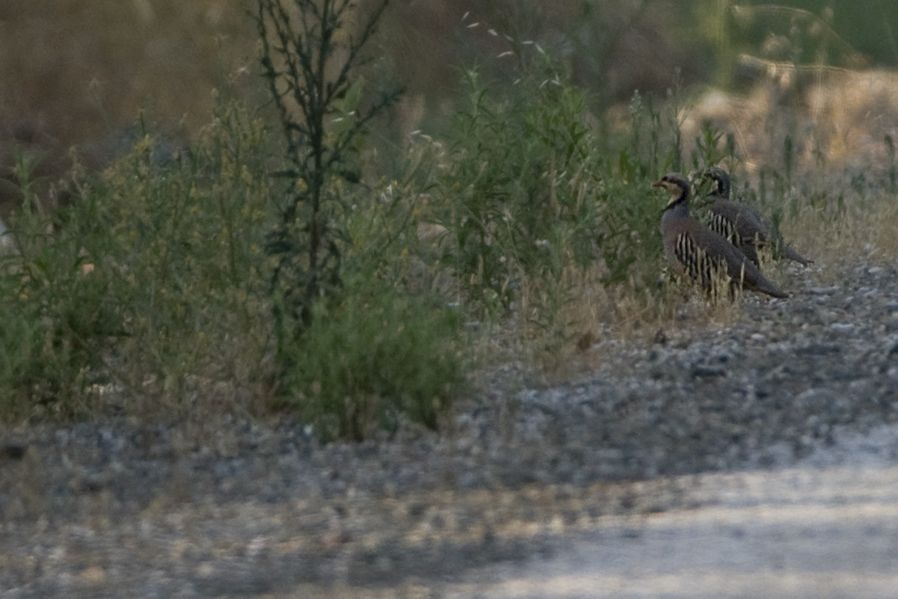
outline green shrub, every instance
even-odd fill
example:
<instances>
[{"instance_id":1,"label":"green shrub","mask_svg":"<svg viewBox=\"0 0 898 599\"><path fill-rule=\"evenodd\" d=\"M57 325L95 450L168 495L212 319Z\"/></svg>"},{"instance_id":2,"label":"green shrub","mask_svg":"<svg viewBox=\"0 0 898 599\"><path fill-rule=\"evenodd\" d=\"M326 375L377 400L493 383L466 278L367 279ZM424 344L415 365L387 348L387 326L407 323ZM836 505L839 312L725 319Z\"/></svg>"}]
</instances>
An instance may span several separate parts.
<instances>
[{"instance_id":1,"label":"green shrub","mask_svg":"<svg viewBox=\"0 0 898 599\"><path fill-rule=\"evenodd\" d=\"M462 378L462 364L458 356L456 316L437 301L411 293L404 276L407 259L414 244L413 206L387 190L379 197L360 184L364 161L363 142L370 121L396 101L398 90L386 91L374 99L367 97L360 73L364 52L389 1L380 0L361 16L356 35L341 39L344 22L354 16L355 3L300 0L257 0L255 18L260 41L262 69L286 142L280 176L288 183L265 249L274 262L270 286L280 403L294 409L325 438L364 439L376 428L394 429L403 418L435 429L448 410L451 398Z\"/></svg>"},{"instance_id":2,"label":"green shrub","mask_svg":"<svg viewBox=\"0 0 898 599\"><path fill-rule=\"evenodd\" d=\"M266 266L262 250L264 232L268 224L269 191L263 128L234 105L223 105L196 145L165 164L154 155L154 140L145 137L101 177L86 181L72 204L51 214L37 209L36 199L19 210L11 226L19 252L6 258L0 285L0 310L5 323L14 314L14 325L4 326L0 333L4 361L0 368L0 388L18 407L5 413L13 418L44 413L66 416L89 412L100 390L114 390L129 401L142 397L166 400L161 409L179 406L214 381L235 388L248 382L264 359L270 329L264 316L268 305L258 298Z\"/></svg>"},{"instance_id":3,"label":"green shrub","mask_svg":"<svg viewBox=\"0 0 898 599\"><path fill-rule=\"evenodd\" d=\"M460 352L458 314L433 298L412 295L368 272L347 278L343 291L337 298L317 303L311 325L291 349L293 367L286 376L287 393L282 394L284 405L296 410L303 419L313 424L318 435L326 439L340 438L358 440L368 437L378 428L394 430L404 419L436 430L450 408L452 399L463 382L463 363Z\"/></svg>"},{"instance_id":4,"label":"green shrub","mask_svg":"<svg viewBox=\"0 0 898 599\"><path fill-rule=\"evenodd\" d=\"M90 408L88 389L102 378L99 372L103 359L103 350L110 338L120 334L121 313L110 297L107 279L91 275L89 263L77 233L60 231L68 212L48 213L41 208L38 198L32 194L28 173L20 173L26 200L10 225L15 241L15 251L0 258L0 377L0 392L3 396L3 418L42 417L63 417L79 414Z\"/></svg>"},{"instance_id":5,"label":"green shrub","mask_svg":"<svg viewBox=\"0 0 898 599\"><path fill-rule=\"evenodd\" d=\"M253 15L259 38L261 70L286 143L282 153L284 166L277 174L287 182L283 201L278 203L278 221L269 234L266 252L277 261L271 277L271 290L275 297L273 317L277 342L277 359L286 371L292 367L286 351L311 322L315 303L339 292L344 246L349 241L344 219L345 199L333 190L341 180L359 183L358 158L361 143L370 121L398 99L399 89L386 91L376 100L363 103L362 82L358 72L366 60L365 51L390 0L379 0L362 13L353 2L333 0L256 0ZM344 27L356 18L355 35L344 36Z\"/></svg>"},{"instance_id":6,"label":"green shrub","mask_svg":"<svg viewBox=\"0 0 898 599\"><path fill-rule=\"evenodd\" d=\"M311 326L289 344L287 362L275 362L270 286L272 259L265 254L265 239L275 220L266 129L237 105L225 103L194 145L164 164L155 157L153 140L148 135L97 179L83 181L78 199L52 216L29 204L12 223L19 253L4 258L0 272L0 408L4 419L89 416L102 407L96 400L105 397L127 412L182 414L189 409L200 417L209 409L239 409L229 399L267 399L259 393L275 382L278 405L291 407L325 438L363 439L381 426L393 431L404 419L435 429L447 413L464 377L458 314L442 298L412 293L407 281L414 256L414 195L408 183L393 182L378 193L337 181L327 190L347 206L341 226L347 231L337 291L316 304Z\"/></svg>"},{"instance_id":7,"label":"green shrub","mask_svg":"<svg viewBox=\"0 0 898 599\"><path fill-rule=\"evenodd\" d=\"M158 166L152 156L152 140L148 137L104 175L103 182L83 199L79 214L90 211L90 223L83 223L85 249L96 262L96 272L111 280L110 291L121 308L125 335L118 346L114 366L119 379L132 392L166 398L176 404L189 397L187 391L223 381L238 387L249 383L263 358L270 331L265 313L268 305L261 297L267 268L263 250L265 229L270 225L271 192L265 127L236 105L222 105L199 141L175 161Z\"/></svg>"}]
</instances>

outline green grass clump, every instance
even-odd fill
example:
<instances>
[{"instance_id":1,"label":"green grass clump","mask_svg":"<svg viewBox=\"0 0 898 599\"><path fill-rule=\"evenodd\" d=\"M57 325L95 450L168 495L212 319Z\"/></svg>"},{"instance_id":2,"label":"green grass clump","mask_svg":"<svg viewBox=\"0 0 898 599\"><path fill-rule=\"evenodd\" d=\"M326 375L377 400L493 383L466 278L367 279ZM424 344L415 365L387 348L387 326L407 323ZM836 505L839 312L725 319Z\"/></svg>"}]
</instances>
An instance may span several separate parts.
<instances>
[{"instance_id":1,"label":"green grass clump","mask_svg":"<svg viewBox=\"0 0 898 599\"><path fill-rule=\"evenodd\" d=\"M71 416L84 413L90 408L89 391L91 385L101 380L99 374L108 338L120 334L121 314L114 301L110 301L109 282L103 278L90 276L88 263L77 235L71 232L57 233L52 229L59 224L55 218L41 212L26 183L25 203L14 224L15 251L0 258L0 393L4 416L14 419L32 416L45 417Z\"/></svg>"},{"instance_id":2,"label":"green grass clump","mask_svg":"<svg viewBox=\"0 0 898 599\"><path fill-rule=\"evenodd\" d=\"M258 294L263 287L266 267L262 248L265 226L270 220L270 196L265 128L240 108L222 107L200 141L170 164L156 165L149 137L135 147L134 151L109 170L95 193L88 196L80 209L94 208L94 227L103 227L93 239L101 246L87 249L97 262L96 272L111 279L127 333L118 346L114 364L120 379L132 392L181 403L192 394L204 392L213 382L226 382L226 394L252 384L268 339L263 299Z\"/></svg>"},{"instance_id":3,"label":"green grass clump","mask_svg":"<svg viewBox=\"0 0 898 599\"><path fill-rule=\"evenodd\" d=\"M436 220L448 228L454 245L447 261L455 271L469 299L491 312L511 306L524 277L538 277L556 281L566 261L586 265L595 258L595 239L599 224L599 206L595 195L603 188L604 172L591 147L593 139L585 120L585 101L583 93L547 72L529 74L519 82L520 88L502 91L482 85L475 70L467 72L468 103L458 112L450 137L450 151L435 190L438 195Z\"/></svg>"}]
</instances>

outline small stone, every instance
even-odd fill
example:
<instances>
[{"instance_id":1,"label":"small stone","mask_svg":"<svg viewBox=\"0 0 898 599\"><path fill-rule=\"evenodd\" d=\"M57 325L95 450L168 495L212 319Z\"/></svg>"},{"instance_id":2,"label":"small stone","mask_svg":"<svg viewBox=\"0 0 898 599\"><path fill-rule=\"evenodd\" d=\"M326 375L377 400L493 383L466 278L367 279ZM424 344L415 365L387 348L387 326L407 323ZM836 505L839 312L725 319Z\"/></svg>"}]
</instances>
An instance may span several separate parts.
<instances>
[{"instance_id":1,"label":"small stone","mask_svg":"<svg viewBox=\"0 0 898 599\"><path fill-rule=\"evenodd\" d=\"M815 343L812 343L806 346L798 347L795 351L800 354L817 355L837 354L841 351L839 346Z\"/></svg>"},{"instance_id":2,"label":"small stone","mask_svg":"<svg viewBox=\"0 0 898 599\"><path fill-rule=\"evenodd\" d=\"M830 329L835 332L843 334L851 333L855 328L854 324L848 323L834 323L830 325Z\"/></svg>"},{"instance_id":3,"label":"small stone","mask_svg":"<svg viewBox=\"0 0 898 599\"><path fill-rule=\"evenodd\" d=\"M91 473L84 476L77 484L77 490L83 493L96 493L100 491L109 484L108 477L101 473Z\"/></svg>"},{"instance_id":4,"label":"small stone","mask_svg":"<svg viewBox=\"0 0 898 599\"><path fill-rule=\"evenodd\" d=\"M14 460L18 460L22 459L27 451L28 446L24 443L18 442L6 442L0 451L0 455L7 459Z\"/></svg>"},{"instance_id":5,"label":"small stone","mask_svg":"<svg viewBox=\"0 0 898 599\"><path fill-rule=\"evenodd\" d=\"M577 342L577 347L579 351L584 352L588 350L596 341L595 335L591 332L586 332L580 336Z\"/></svg>"},{"instance_id":6,"label":"small stone","mask_svg":"<svg viewBox=\"0 0 898 599\"><path fill-rule=\"evenodd\" d=\"M104 583L106 580L106 573L104 569L98 566L91 566L81 571L79 575L80 580L84 583L91 585L98 585Z\"/></svg>"},{"instance_id":7,"label":"small stone","mask_svg":"<svg viewBox=\"0 0 898 599\"><path fill-rule=\"evenodd\" d=\"M195 574L199 577L208 579L215 575L216 571L214 566L211 562L203 561L195 568Z\"/></svg>"},{"instance_id":8,"label":"small stone","mask_svg":"<svg viewBox=\"0 0 898 599\"><path fill-rule=\"evenodd\" d=\"M723 367L703 364L699 364L693 366L690 372L693 378L709 378L726 376L726 371Z\"/></svg>"},{"instance_id":9,"label":"small stone","mask_svg":"<svg viewBox=\"0 0 898 599\"><path fill-rule=\"evenodd\" d=\"M839 288L834 286L829 287L812 287L807 289L807 293L813 295L830 295L839 291Z\"/></svg>"}]
</instances>

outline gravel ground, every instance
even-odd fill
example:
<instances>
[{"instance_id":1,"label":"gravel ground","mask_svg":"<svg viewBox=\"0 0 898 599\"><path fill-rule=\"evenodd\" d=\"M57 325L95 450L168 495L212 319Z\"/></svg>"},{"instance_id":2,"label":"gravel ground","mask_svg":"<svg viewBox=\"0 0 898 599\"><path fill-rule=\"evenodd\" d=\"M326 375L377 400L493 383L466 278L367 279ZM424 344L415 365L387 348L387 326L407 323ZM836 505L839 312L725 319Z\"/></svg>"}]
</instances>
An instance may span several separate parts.
<instances>
[{"instance_id":1,"label":"gravel ground","mask_svg":"<svg viewBox=\"0 0 898 599\"><path fill-rule=\"evenodd\" d=\"M751 470L763 472L800 462L845 434L861 434L898 421L898 268L889 264L851 267L835 280L819 269L791 269L783 275L794 296L786 301L746 297L737 319L724 326L709 326L687 305L681 325L645 340L601 340L589 352L596 365L586 378L557 387L485 391L459 408L453 432L444 435L410 434L389 442L319 447L299 425L232 420L209 423L203 431L125 421L17 431L0 438L0 597L339 597L441 597L449 587L485 565L551 556L577 539L590 537L608 517L643 517L697 507L693 474ZM514 368L497 375L504 380L523 379Z\"/></svg>"}]
</instances>

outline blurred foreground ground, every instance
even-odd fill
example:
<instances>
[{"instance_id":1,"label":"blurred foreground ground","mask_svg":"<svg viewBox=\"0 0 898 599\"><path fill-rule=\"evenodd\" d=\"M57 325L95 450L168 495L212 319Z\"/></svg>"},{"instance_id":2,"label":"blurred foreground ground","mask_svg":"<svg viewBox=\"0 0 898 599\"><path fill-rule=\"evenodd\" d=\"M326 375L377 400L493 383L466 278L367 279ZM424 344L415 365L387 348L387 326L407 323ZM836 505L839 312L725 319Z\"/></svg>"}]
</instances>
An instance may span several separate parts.
<instances>
[{"instance_id":1,"label":"blurred foreground ground","mask_svg":"<svg viewBox=\"0 0 898 599\"><path fill-rule=\"evenodd\" d=\"M693 476L688 480L690 508L633 517L609 517L590 535L546 558L530 559L522 564L496 566L469 575L468 582L446 588L444 596L456 598L530 599L615 597L620 598L727 598L748 597L825 599L894 597L898 591L898 428L888 425L863 434L849 433L837 436L834 444L820 449L790 467Z\"/></svg>"}]
</instances>

